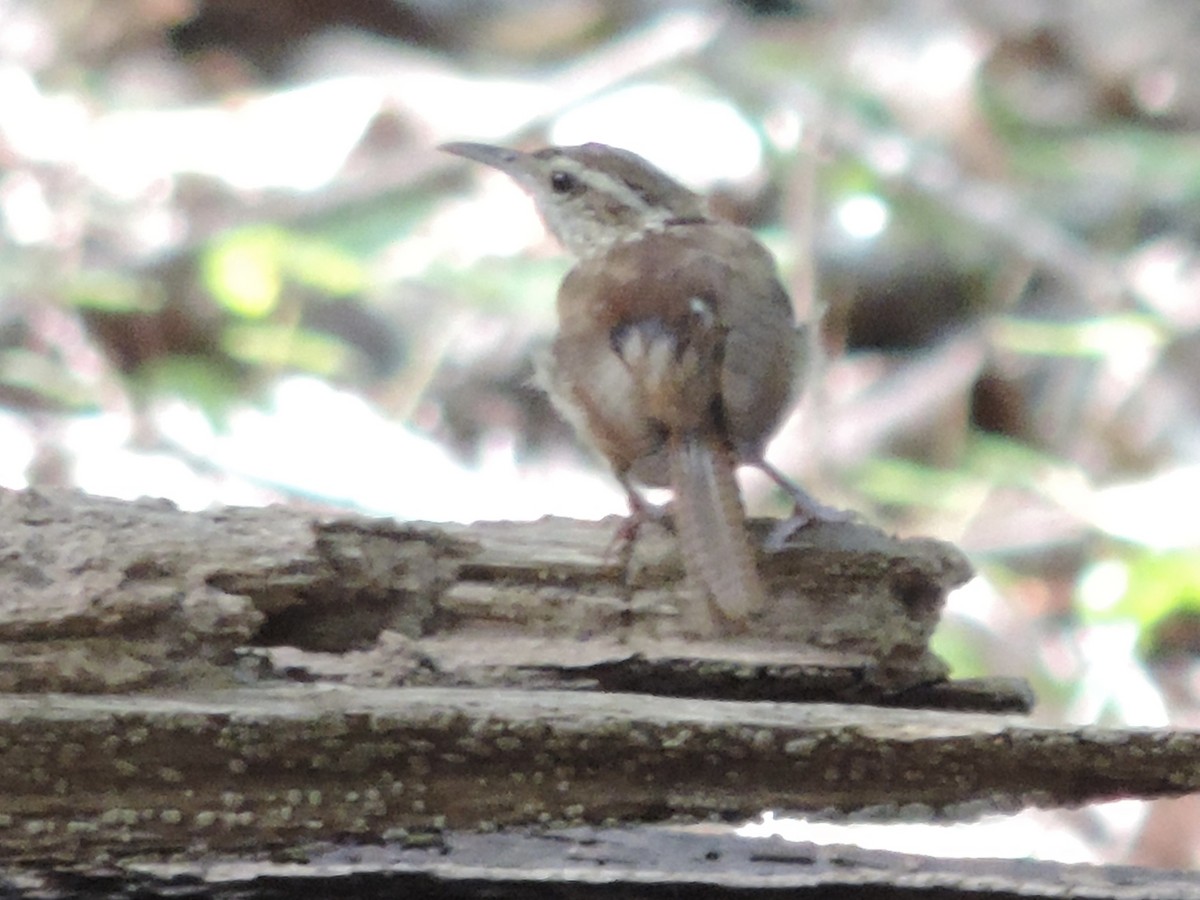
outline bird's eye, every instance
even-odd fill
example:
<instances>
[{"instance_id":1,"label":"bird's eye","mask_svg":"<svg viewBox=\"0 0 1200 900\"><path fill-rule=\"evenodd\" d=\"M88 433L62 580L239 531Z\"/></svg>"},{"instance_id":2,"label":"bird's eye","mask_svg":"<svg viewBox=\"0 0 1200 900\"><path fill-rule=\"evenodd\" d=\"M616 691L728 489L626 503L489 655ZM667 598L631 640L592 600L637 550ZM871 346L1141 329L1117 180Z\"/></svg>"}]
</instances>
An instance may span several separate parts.
<instances>
[{"instance_id":1,"label":"bird's eye","mask_svg":"<svg viewBox=\"0 0 1200 900\"><path fill-rule=\"evenodd\" d=\"M557 193L563 194L570 193L577 191L579 187L579 182L577 178L568 172L561 170L554 170L550 176L550 184L552 189Z\"/></svg>"}]
</instances>

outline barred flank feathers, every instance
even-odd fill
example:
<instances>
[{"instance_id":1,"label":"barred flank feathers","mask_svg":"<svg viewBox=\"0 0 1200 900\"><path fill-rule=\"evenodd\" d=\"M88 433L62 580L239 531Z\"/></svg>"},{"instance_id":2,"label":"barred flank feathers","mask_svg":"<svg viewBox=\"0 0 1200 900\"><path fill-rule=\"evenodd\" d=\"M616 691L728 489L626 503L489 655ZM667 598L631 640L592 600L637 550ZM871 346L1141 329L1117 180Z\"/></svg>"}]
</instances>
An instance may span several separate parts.
<instances>
[{"instance_id":1,"label":"barred flank feathers","mask_svg":"<svg viewBox=\"0 0 1200 900\"><path fill-rule=\"evenodd\" d=\"M674 520L688 576L707 591L724 617L731 623L742 623L764 605L764 591L749 543L731 453L698 434L672 435L669 445L671 479L674 496Z\"/></svg>"}]
</instances>

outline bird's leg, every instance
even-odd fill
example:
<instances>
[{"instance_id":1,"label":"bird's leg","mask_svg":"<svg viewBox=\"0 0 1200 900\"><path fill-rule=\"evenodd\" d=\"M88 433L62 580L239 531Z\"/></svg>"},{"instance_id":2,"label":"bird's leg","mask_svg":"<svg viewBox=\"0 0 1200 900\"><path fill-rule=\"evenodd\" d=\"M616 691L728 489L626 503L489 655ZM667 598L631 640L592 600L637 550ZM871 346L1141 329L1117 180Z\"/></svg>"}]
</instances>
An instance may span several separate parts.
<instances>
[{"instance_id":1,"label":"bird's leg","mask_svg":"<svg viewBox=\"0 0 1200 900\"><path fill-rule=\"evenodd\" d=\"M616 530L605 552L606 560L628 549L634 542L642 525L648 522L657 522L669 529L673 528L669 509L664 505L657 505L649 502L633 485L626 472L616 472L617 479L625 491L630 513Z\"/></svg>"},{"instance_id":2,"label":"bird's leg","mask_svg":"<svg viewBox=\"0 0 1200 900\"><path fill-rule=\"evenodd\" d=\"M766 549L773 551L781 550L791 536L801 529L813 523L822 522L834 523L852 521L855 513L821 503L764 458L759 457L748 462L762 471L790 496L793 503L793 512L791 517L780 521L772 530L765 542Z\"/></svg>"}]
</instances>

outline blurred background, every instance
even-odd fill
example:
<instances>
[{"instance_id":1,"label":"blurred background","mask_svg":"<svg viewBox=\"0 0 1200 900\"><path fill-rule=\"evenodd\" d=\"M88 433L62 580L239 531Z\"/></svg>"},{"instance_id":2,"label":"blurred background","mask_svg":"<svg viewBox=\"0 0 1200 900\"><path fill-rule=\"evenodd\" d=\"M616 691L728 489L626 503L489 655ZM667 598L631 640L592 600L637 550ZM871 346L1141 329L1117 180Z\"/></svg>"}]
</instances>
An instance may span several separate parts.
<instances>
[{"instance_id":1,"label":"blurred background","mask_svg":"<svg viewBox=\"0 0 1200 900\"><path fill-rule=\"evenodd\" d=\"M725 2L376 0L0 0L0 487L60 485L117 497L166 496L184 508L281 502L433 521L622 513L621 492L530 385L531 357L553 331L553 293L569 262L545 235L528 201L502 177L435 151L442 140L477 140L528 147L599 140L637 151L712 200L721 215L755 228L776 254L802 316L823 312L821 373L769 455L820 497L895 532L957 541L981 574L954 597L936 646L958 675L1015 674L1033 682L1041 721L1200 727L1200 9L1170 0L750 0ZM1118 802L1071 813L1027 813L966 826L860 830L767 818L748 830L937 852L1200 866L1200 801ZM780 516L787 505L765 482L745 480L752 512Z\"/></svg>"}]
</instances>

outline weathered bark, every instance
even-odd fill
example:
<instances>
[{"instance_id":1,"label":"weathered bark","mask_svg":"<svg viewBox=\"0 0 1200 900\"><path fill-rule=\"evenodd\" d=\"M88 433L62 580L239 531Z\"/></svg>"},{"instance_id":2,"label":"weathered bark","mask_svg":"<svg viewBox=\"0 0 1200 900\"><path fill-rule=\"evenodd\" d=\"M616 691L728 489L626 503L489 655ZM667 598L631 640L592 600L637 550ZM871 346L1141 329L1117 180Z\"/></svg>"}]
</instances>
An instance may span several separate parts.
<instances>
[{"instance_id":1,"label":"weathered bark","mask_svg":"<svg viewBox=\"0 0 1200 900\"><path fill-rule=\"evenodd\" d=\"M773 897L872 900L972 898L1101 898L1105 900L1199 900L1200 879L1186 872L997 859L942 859L853 847L790 842L777 839L755 840L663 828L611 829L577 828L533 834L517 833L410 835L378 846L329 848L299 865L294 862L226 859L133 864L123 880L124 896L240 900L250 897L308 900L314 896L470 898L622 900ZM21 886L0 884L14 896L40 899L113 897L114 878L108 874L24 878Z\"/></svg>"},{"instance_id":2,"label":"weathered bark","mask_svg":"<svg viewBox=\"0 0 1200 900\"><path fill-rule=\"evenodd\" d=\"M704 644L685 639L675 602L684 585L674 540L663 529L644 528L628 560L608 553L617 522L588 523L563 520L459 526L405 525L353 516L329 517L291 509L229 509L187 515L162 502L125 503L69 493L0 492L0 690L102 692L229 685L247 676L245 648L289 648L261 654L286 667L359 683L558 683L632 690L648 686L661 693L751 697L757 680L772 699L883 700L905 702L904 692L944 681L945 668L926 647L947 592L969 579L971 568L955 548L933 540L897 540L860 524L833 524L804 529L794 547L761 559L772 602L745 638ZM1010 683L964 686L961 704L1020 708L1026 700Z\"/></svg>"},{"instance_id":3,"label":"weathered bark","mask_svg":"<svg viewBox=\"0 0 1200 900\"><path fill-rule=\"evenodd\" d=\"M187 694L116 697L61 695L0 697L0 787L5 819L0 853L10 859L70 861L119 852L262 851L317 840L376 841L399 829L493 830L497 827L748 818L767 808L919 819L1039 805L1073 804L1122 795L1176 794L1200 789L1200 733L1050 728L1003 716L822 704L743 703L581 692L467 688L364 688L294 685Z\"/></svg>"},{"instance_id":4,"label":"weathered bark","mask_svg":"<svg viewBox=\"0 0 1200 900\"><path fill-rule=\"evenodd\" d=\"M626 558L607 553L616 523L543 522L456 526L412 525L283 509L183 513L163 503L128 504L65 492L0 492L0 692L0 793L0 861L45 873L61 866L115 865L128 874L136 859L246 860L270 853L307 861L329 840L363 848L441 832L482 852L515 836L485 837L496 829L737 819L768 809L908 818L1200 790L1200 733L1039 727L1020 718L945 710L1027 711L1029 690L1015 680L950 681L927 645L946 594L971 575L960 553L935 541L897 540L855 523L804 529L794 547L759 559L772 602L745 638L699 643L685 634L675 607L683 576L670 534L648 527ZM405 862L416 886L438 884L438 858ZM734 872L718 883L749 890L767 883ZM580 876L567 870L551 877L560 887ZM481 896L508 876L481 878ZM528 883L508 895L539 896ZM885 872L878 885L901 885Z\"/></svg>"}]
</instances>

